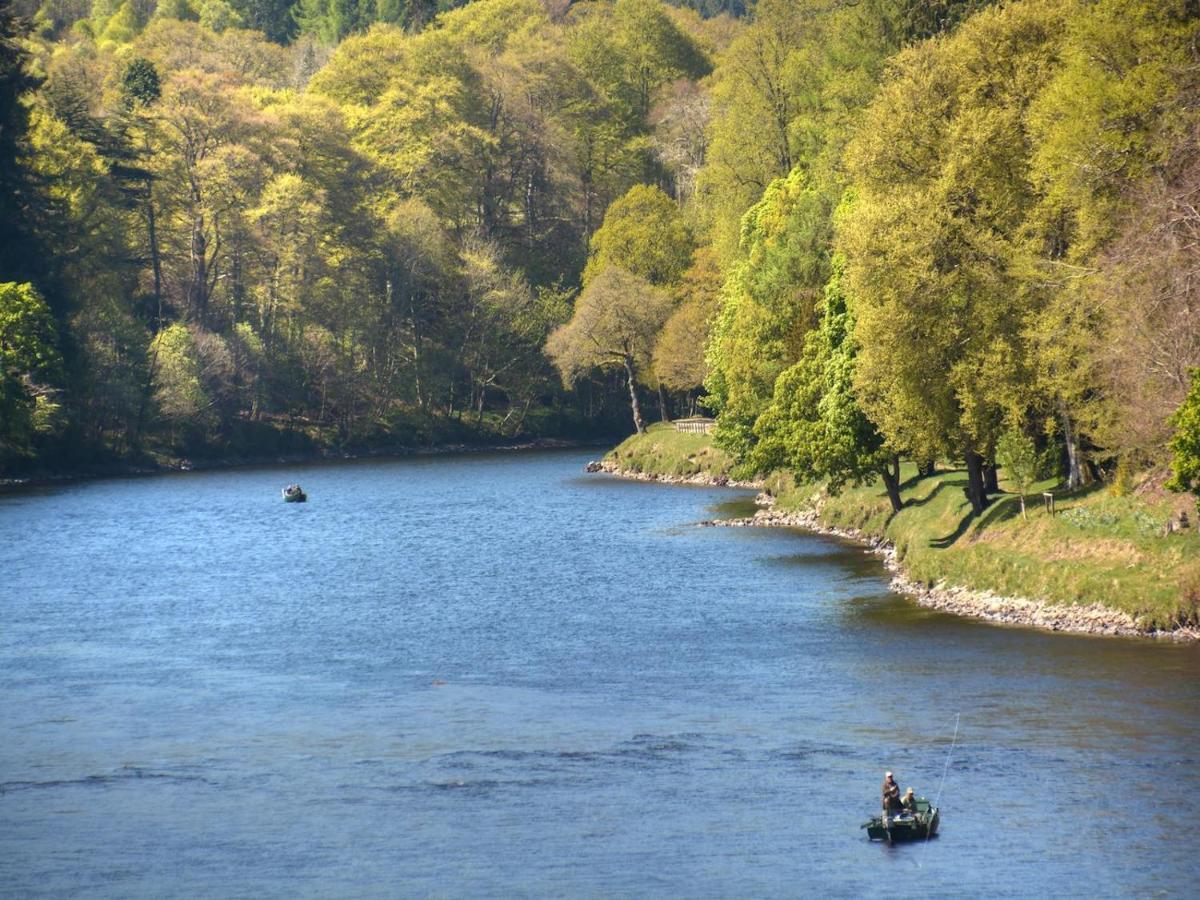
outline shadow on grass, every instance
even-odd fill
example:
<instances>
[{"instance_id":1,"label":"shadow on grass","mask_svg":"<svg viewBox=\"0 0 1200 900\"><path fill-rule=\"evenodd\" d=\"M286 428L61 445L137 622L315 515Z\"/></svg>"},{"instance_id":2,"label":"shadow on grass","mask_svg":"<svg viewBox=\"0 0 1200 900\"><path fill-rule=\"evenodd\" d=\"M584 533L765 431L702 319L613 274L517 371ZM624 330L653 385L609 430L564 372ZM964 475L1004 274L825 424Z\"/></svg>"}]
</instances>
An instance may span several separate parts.
<instances>
[{"instance_id":1,"label":"shadow on grass","mask_svg":"<svg viewBox=\"0 0 1200 900\"><path fill-rule=\"evenodd\" d=\"M941 481L925 496L918 499L914 498L905 502L905 507L920 507L925 505L932 501L941 491L949 486L957 486L961 484L965 484L965 481L956 481Z\"/></svg>"},{"instance_id":2,"label":"shadow on grass","mask_svg":"<svg viewBox=\"0 0 1200 900\"><path fill-rule=\"evenodd\" d=\"M993 498L978 521L976 530L981 531L1014 518L1020 513L1019 496L1012 494L1004 494ZM930 539L929 546L939 549L947 549L958 541L971 526L976 517L967 505L968 510L951 533L940 538ZM955 482L961 484L966 482Z\"/></svg>"},{"instance_id":3,"label":"shadow on grass","mask_svg":"<svg viewBox=\"0 0 1200 900\"><path fill-rule=\"evenodd\" d=\"M982 530L1014 518L1020 514L1020 499L1018 495L1012 494L1004 494L996 497L991 505L985 512L979 522L976 530Z\"/></svg>"},{"instance_id":4,"label":"shadow on grass","mask_svg":"<svg viewBox=\"0 0 1200 900\"><path fill-rule=\"evenodd\" d=\"M969 512L961 520L953 532L940 538L934 538L929 540L929 546L938 549L946 549L953 545L968 529L973 518L973 514Z\"/></svg>"},{"instance_id":5,"label":"shadow on grass","mask_svg":"<svg viewBox=\"0 0 1200 900\"><path fill-rule=\"evenodd\" d=\"M900 483L900 490L906 490L915 487L923 481L953 473L960 470L951 468L949 469L939 469L932 473L927 475L913 474Z\"/></svg>"}]
</instances>

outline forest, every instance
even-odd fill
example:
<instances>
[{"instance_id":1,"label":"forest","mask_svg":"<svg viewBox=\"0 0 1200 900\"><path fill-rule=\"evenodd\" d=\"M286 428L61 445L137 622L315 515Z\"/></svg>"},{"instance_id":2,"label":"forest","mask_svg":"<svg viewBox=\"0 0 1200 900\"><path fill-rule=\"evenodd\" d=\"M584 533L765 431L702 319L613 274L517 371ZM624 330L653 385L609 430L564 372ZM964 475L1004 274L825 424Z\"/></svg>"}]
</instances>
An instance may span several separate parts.
<instances>
[{"instance_id":1,"label":"forest","mask_svg":"<svg viewBox=\"0 0 1200 900\"><path fill-rule=\"evenodd\" d=\"M1080 484L1159 472L1176 490L1200 490L1200 4L1191 0L691 0L475 0L16 0L0 17L0 472L114 461L339 450L498 438L610 434L698 410L716 415L716 440L750 471L784 469L837 486L881 480L898 509L900 461L964 464L977 513L997 490L996 468Z\"/></svg>"}]
</instances>

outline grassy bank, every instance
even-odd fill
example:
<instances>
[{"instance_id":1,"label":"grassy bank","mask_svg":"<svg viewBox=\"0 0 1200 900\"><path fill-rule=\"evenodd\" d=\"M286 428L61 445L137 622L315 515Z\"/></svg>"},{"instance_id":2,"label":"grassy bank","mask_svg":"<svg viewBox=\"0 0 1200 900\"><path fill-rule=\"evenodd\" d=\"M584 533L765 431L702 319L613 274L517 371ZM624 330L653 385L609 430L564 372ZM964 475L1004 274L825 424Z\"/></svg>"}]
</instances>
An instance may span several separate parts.
<instances>
[{"instance_id":1,"label":"grassy bank","mask_svg":"<svg viewBox=\"0 0 1200 900\"><path fill-rule=\"evenodd\" d=\"M798 484L786 473L774 473L766 481L780 511L817 509L820 521L830 527L849 528L891 540L908 576L929 585L941 583L1061 604L1100 604L1132 614L1146 629L1167 629L1200 621L1200 530L1196 526L1196 505L1191 499L1147 486L1126 496L1115 496L1103 485L1056 496L1056 514L1052 516L1042 507L1041 492L1055 489L1052 482L1039 483L1028 500L1028 520L1021 516L1018 496L1007 492L996 499L980 517L974 518L964 494L965 472L951 470L918 480L914 467L904 467L903 510L893 515L881 485L851 488L831 497L822 485ZM676 434L659 429L626 440L606 458L622 466L637 465L637 471L665 474L693 473L712 460L714 476L727 475L732 461L705 436ZM1194 527L1163 536L1162 524L1185 508Z\"/></svg>"},{"instance_id":2,"label":"grassy bank","mask_svg":"<svg viewBox=\"0 0 1200 900\"><path fill-rule=\"evenodd\" d=\"M663 476L684 477L705 474L715 478L728 477L735 463L730 455L713 445L710 437L702 434L678 433L670 423L656 423L648 428L645 434L631 436L607 454L605 459L627 472L653 474Z\"/></svg>"}]
</instances>

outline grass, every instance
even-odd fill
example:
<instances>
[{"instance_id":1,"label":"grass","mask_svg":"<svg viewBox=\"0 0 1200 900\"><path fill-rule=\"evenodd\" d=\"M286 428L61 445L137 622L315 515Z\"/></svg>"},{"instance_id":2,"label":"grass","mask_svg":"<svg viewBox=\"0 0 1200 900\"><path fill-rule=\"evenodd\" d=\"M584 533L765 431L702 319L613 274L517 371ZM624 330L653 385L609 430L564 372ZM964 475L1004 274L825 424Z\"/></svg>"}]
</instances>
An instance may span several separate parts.
<instances>
[{"instance_id":1,"label":"grass","mask_svg":"<svg viewBox=\"0 0 1200 900\"><path fill-rule=\"evenodd\" d=\"M604 460L613 462L627 471L686 477L702 473L715 477L729 476L735 462L729 454L713 445L710 437L706 435L677 432L671 423L659 423L649 426L645 434L631 436L607 454Z\"/></svg>"},{"instance_id":2,"label":"grass","mask_svg":"<svg viewBox=\"0 0 1200 900\"><path fill-rule=\"evenodd\" d=\"M1052 516L1043 508L1041 492L1056 489L1053 481L1038 483L1027 497L1028 520L1022 519L1016 493L999 494L980 517L973 517L964 493L966 473L955 469L919 480L913 466L902 469L904 509L893 515L881 484L847 488L833 497L819 484L798 484L788 473L776 472L766 480L780 510L818 508L823 523L890 539L911 578L933 585L938 582L1064 604L1098 603L1130 613L1148 630L1200 624L1200 530L1195 499L1152 489L1116 497L1104 486L1093 486L1069 495L1056 490L1056 514ZM619 462L636 461L642 471L692 474L694 467L712 459L718 463L710 474L728 474L733 462L704 435L663 434L661 429L626 441L612 453ZM1163 523L1185 508L1194 527L1163 536Z\"/></svg>"}]
</instances>

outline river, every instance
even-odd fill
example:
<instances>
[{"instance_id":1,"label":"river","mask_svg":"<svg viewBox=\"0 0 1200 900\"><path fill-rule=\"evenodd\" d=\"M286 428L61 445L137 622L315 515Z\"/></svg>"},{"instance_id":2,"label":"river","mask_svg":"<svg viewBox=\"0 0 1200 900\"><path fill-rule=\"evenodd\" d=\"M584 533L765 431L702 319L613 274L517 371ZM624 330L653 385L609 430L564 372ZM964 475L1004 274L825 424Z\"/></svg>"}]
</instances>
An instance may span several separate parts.
<instances>
[{"instance_id":1,"label":"river","mask_svg":"<svg viewBox=\"0 0 1200 900\"><path fill-rule=\"evenodd\" d=\"M1136 640L1055 635L977 623L925 610L890 592L880 563L854 546L784 529L700 529L698 520L748 512L747 492L634 483L581 472L585 451L363 461L82 482L0 496L0 888L2 896L757 897L817 895L1193 895L1200 868L1193 830L1200 818L1200 648ZM923 845L873 845L859 827L874 811L884 768L941 804L942 834ZM310 502L282 504L279 488L299 480Z\"/></svg>"}]
</instances>

